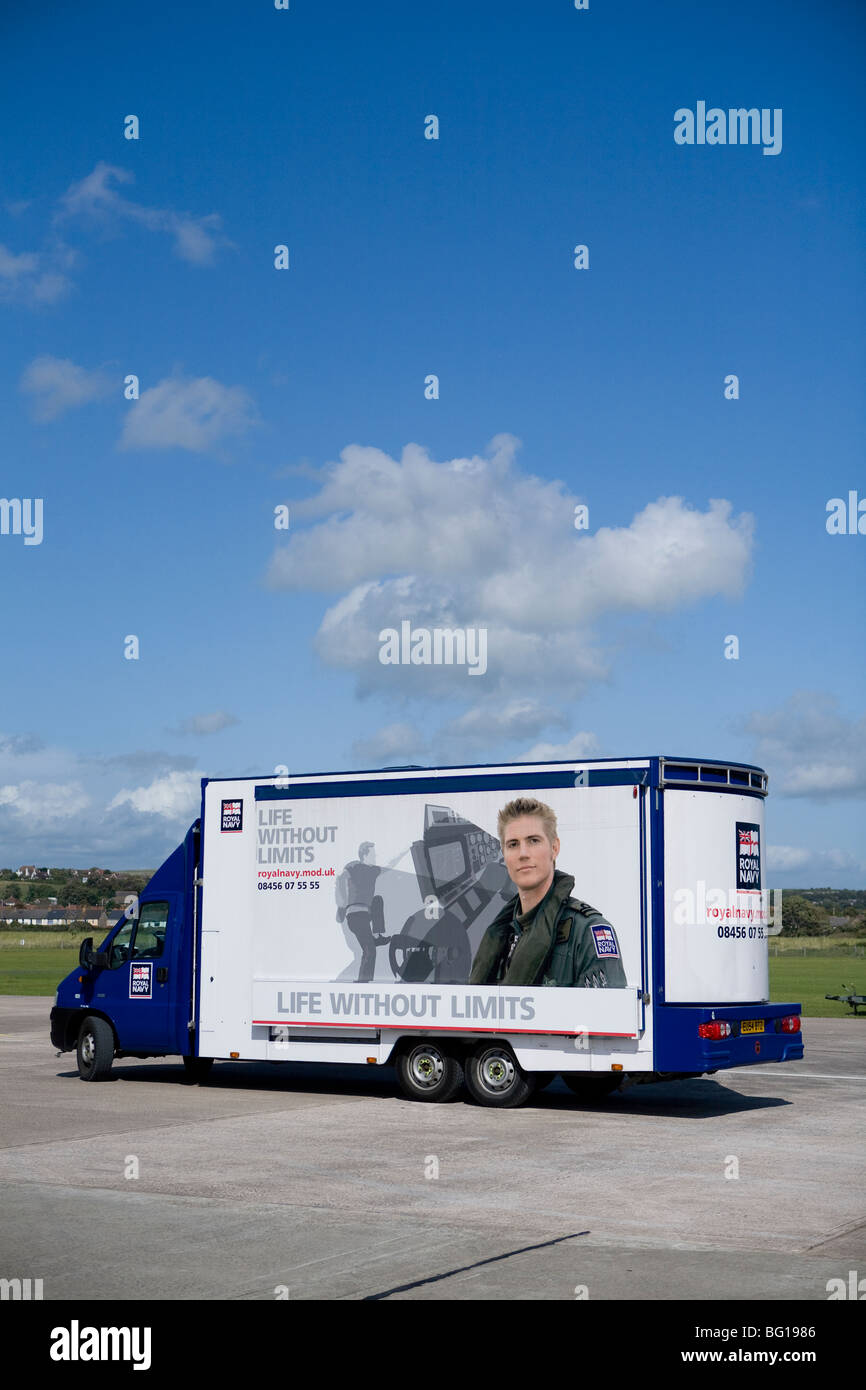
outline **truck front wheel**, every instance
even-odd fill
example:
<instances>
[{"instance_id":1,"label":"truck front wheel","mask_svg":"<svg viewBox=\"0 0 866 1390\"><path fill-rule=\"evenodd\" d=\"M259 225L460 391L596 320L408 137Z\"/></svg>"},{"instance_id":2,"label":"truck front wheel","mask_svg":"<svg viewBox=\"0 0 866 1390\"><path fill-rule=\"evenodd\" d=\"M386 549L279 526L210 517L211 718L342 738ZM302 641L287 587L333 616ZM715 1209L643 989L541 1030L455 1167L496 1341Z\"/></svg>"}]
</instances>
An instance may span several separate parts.
<instances>
[{"instance_id":1,"label":"truck front wheel","mask_svg":"<svg viewBox=\"0 0 866 1390\"><path fill-rule=\"evenodd\" d=\"M114 1056L114 1036L110 1025L103 1019L97 1016L86 1016L79 1032L77 1044L77 1061L80 1078L86 1081L96 1081L104 1079L110 1070Z\"/></svg>"},{"instance_id":2,"label":"truck front wheel","mask_svg":"<svg viewBox=\"0 0 866 1390\"><path fill-rule=\"evenodd\" d=\"M474 1052L467 1063L466 1082L468 1090L477 1103L490 1107L513 1108L524 1104L536 1088L535 1075L525 1073L517 1062L508 1045L484 1043Z\"/></svg>"},{"instance_id":3,"label":"truck front wheel","mask_svg":"<svg viewBox=\"0 0 866 1390\"><path fill-rule=\"evenodd\" d=\"M451 1100L461 1088L463 1081L463 1067L458 1057L445 1050L437 1043L424 1043L412 1044L396 1058L396 1069L398 1082L405 1095L410 1098L423 1101L442 1102Z\"/></svg>"}]
</instances>

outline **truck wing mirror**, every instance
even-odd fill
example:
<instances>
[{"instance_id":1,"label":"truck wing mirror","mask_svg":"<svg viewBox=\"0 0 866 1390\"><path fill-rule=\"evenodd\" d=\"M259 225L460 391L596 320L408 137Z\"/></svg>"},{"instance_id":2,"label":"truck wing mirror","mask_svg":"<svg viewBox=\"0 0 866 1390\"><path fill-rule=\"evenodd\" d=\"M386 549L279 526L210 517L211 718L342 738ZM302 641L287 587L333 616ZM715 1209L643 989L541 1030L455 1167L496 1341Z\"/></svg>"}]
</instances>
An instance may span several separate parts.
<instances>
[{"instance_id":1,"label":"truck wing mirror","mask_svg":"<svg viewBox=\"0 0 866 1390\"><path fill-rule=\"evenodd\" d=\"M109 952L93 951L93 937L82 940L79 953L79 962L82 967L89 970L100 971L109 967Z\"/></svg>"}]
</instances>

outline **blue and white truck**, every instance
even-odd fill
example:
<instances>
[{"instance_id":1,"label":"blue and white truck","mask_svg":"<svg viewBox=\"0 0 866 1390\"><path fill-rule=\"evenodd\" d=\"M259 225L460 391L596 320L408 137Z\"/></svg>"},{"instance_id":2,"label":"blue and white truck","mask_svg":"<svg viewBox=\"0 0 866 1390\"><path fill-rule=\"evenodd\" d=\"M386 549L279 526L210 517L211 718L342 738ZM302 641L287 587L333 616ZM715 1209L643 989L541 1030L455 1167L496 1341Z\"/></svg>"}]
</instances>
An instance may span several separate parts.
<instances>
[{"instance_id":1,"label":"blue and white truck","mask_svg":"<svg viewBox=\"0 0 866 1390\"><path fill-rule=\"evenodd\" d=\"M204 1080L215 1060L393 1064L403 1093L419 1100L449 1101L465 1086L479 1104L514 1107L557 1074L580 1096L598 1098L624 1082L701 1076L729 1068L802 1058L799 1003L768 1003L768 894L764 863L764 807L768 775L758 767L733 762L652 756L620 759L425 768L202 780L201 815L97 949L84 941L78 968L60 983L51 1017L51 1042L61 1051L76 1050L80 1076L90 1082L105 1077L115 1057L181 1056L190 1078ZM496 829L501 808L518 797L541 800L557 817L558 869L574 877L573 895L604 918L596 950L620 955L626 984L615 988L470 983L473 961L488 927L516 895Z\"/></svg>"}]
</instances>

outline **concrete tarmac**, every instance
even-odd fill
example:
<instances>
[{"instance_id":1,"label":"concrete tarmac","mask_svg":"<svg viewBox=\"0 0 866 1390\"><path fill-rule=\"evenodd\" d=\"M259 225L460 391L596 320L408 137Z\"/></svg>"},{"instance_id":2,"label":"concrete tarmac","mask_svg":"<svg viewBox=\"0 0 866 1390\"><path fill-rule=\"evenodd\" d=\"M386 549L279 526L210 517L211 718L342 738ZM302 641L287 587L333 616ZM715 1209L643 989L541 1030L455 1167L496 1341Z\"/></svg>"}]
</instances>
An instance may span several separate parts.
<instances>
[{"instance_id":1,"label":"concrete tarmac","mask_svg":"<svg viewBox=\"0 0 866 1390\"><path fill-rule=\"evenodd\" d=\"M712 1078L629 1088L596 1105L581 1104L559 1079L522 1109L499 1112L467 1101L434 1106L402 1099L391 1068L217 1063L207 1086L188 1085L180 1060L121 1060L102 1084L79 1081L73 1053L58 1056L48 1040L51 999L2 997L0 1001L0 1278L42 1278L45 1300L323 1300L619 1300L827 1300L827 1281L866 1271L864 1163L866 1124L866 1019L805 1020L803 1061L719 1073Z\"/></svg>"}]
</instances>

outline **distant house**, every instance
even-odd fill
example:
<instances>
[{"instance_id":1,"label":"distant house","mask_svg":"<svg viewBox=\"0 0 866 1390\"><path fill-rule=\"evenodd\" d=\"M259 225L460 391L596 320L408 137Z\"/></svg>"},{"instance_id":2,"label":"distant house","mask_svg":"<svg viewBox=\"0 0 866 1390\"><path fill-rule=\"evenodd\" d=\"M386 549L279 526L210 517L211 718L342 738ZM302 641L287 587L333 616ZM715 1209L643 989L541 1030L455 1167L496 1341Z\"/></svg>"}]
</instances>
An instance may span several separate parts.
<instances>
[{"instance_id":1,"label":"distant house","mask_svg":"<svg viewBox=\"0 0 866 1390\"><path fill-rule=\"evenodd\" d=\"M19 867L18 872L18 876L22 878L31 879L36 876L36 868L33 864Z\"/></svg>"},{"instance_id":2,"label":"distant house","mask_svg":"<svg viewBox=\"0 0 866 1390\"><path fill-rule=\"evenodd\" d=\"M0 907L0 925L8 926L13 925L32 928L54 928L80 922L101 930L107 930L108 920L106 913L97 908L87 907L75 907L59 908L46 902L13 907Z\"/></svg>"}]
</instances>

